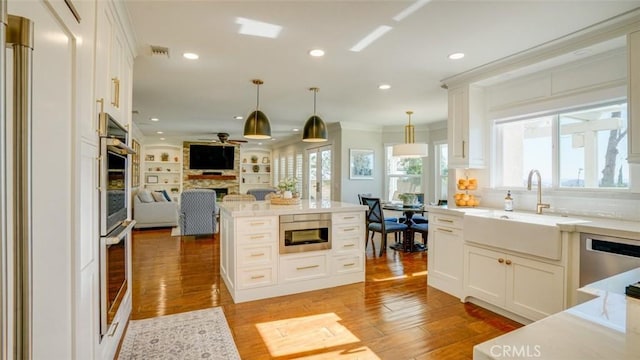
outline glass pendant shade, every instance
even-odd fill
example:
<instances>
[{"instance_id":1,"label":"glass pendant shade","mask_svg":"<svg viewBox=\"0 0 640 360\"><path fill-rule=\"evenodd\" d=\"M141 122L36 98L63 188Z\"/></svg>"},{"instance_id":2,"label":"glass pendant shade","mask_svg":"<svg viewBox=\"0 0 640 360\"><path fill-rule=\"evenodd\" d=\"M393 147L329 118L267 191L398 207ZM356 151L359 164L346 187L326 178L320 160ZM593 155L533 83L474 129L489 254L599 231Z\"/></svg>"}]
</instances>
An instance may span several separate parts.
<instances>
[{"instance_id":1,"label":"glass pendant shade","mask_svg":"<svg viewBox=\"0 0 640 360\"><path fill-rule=\"evenodd\" d=\"M262 80L256 79L251 81L255 84L257 88L257 99L256 110L251 113L247 118L244 125L244 130L243 137L250 139L267 139L271 138L271 130L270 123L267 117L263 112L259 110L259 86L264 83Z\"/></svg>"},{"instance_id":2,"label":"glass pendant shade","mask_svg":"<svg viewBox=\"0 0 640 360\"><path fill-rule=\"evenodd\" d=\"M314 92L314 113L306 122L303 129L303 142L323 142L328 140L328 132L326 126L324 122L320 117L316 115L316 95L319 89L315 87L308 89Z\"/></svg>"},{"instance_id":3,"label":"glass pendant shade","mask_svg":"<svg viewBox=\"0 0 640 360\"><path fill-rule=\"evenodd\" d=\"M392 151L392 156L397 157L411 157L415 158L420 157L424 157L428 156L428 144L424 143L414 143L414 127L411 123L411 115L414 113L411 111L407 111L406 113L409 117L409 124L405 126L405 144L397 144L393 146Z\"/></svg>"}]
</instances>

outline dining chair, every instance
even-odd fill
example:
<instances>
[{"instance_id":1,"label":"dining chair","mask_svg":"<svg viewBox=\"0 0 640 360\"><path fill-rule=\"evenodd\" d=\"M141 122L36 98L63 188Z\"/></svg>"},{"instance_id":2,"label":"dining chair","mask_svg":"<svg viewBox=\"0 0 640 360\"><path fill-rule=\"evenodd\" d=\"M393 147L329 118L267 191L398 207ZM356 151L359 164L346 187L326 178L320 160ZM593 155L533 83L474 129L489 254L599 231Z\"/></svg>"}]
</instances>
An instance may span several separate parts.
<instances>
[{"instance_id":1,"label":"dining chair","mask_svg":"<svg viewBox=\"0 0 640 360\"><path fill-rule=\"evenodd\" d=\"M373 194L369 193L360 193L356 195L358 195L359 203L362 205L368 205L364 203L362 199L363 197L367 197L371 198ZM385 217L385 221L396 222L404 222L406 218L402 217L399 218L395 217ZM396 242L398 242L399 241L397 232L396 235ZM367 235L368 237L368 232ZM373 241L372 244L373 246ZM374 251L375 253L375 248Z\"/></svg>"},{"instance_id":2,"label":"dining chair","mask_svg":"<svg viewBox=\"0 0 640 360\"><path fill-rule=\"evenodd\" d=\"M409 229L408 231L411 241L409 242L413 247L414 233L415 232L421 233L424 247L425 251L428 250L427 242L428 236L428 230L429 226L428 223L414 223Z\"/></svg>"},{"instance_id":3,"label":"dining chair","mask_svg":"<svg viewBox=\"0 0 640 360\"><path fill-rule=\"evenodd\" d=\"M390 221L385 221L385 219L379 198L363 197L360 198L363 204L369 207L369 211L367 213L367 227L368 231L371 231L371 242L375 255L375 247L373 239L375 232L381 233L381 246L379 256L382 256L383 252L386 251L387 241L387 234L391 233L398 234L403 233L405 237L408 229L407 224ZM368 235L365 245L365 249L369 241Z\"/></svg>"},{"instance_id":4,"label":"dining chair","mask_svg":"<svg viewBox=\"0 0 640 360\"><path fill-rule=\"evenodd\" d=\"M223 196L222 200L223 202L236 201L256 201L256 197L254 195L246 194L228 194L224 196Z\"/></svg>"}]
</instances>

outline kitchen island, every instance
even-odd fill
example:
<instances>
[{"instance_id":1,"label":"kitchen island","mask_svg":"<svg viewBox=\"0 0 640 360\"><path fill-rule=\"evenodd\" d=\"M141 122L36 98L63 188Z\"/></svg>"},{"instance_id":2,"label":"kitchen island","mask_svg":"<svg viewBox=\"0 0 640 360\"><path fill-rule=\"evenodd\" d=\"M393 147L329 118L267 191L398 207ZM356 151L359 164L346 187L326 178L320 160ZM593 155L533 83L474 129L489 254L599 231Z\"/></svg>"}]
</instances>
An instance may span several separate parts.
<instances>
[{"instance_id":1,"label":"kitchen island","mask_svg":"<svg viewBox=\"0 0 640 360\"><path fill-rule=\"evenodd\" d=\"M269 201L235 202L220 203L220 267L221 275L235 303L291 294L361 282L365 280L364 249L366 232L365 223L366 206L350 203L327 201L319 202L303 200L297 205L273 205ZM328 227L329 248L318 250L300 243L298 251L284 253L280 225L281 216L305 218L318 215L329 218Z\"/></svg>"}]
</instances>

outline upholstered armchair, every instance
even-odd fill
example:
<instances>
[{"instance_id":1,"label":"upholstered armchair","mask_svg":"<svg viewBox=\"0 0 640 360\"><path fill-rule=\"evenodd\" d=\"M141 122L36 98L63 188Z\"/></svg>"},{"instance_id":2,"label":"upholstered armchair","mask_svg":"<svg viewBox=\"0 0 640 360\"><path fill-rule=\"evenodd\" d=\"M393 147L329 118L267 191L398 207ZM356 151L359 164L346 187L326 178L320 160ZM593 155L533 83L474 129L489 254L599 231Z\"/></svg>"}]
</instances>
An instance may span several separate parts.
<instances>
[{"instance_id":1,"label":"upholstered armchair","mask_svg":"<svg viewBox=\"0 0 640 360\"><path fill-rule=\"evenodd\" d=\"M217 226L216 217L216 191L208 189L192 189L183 191L181 195L179 219L179 223L181 231L181 235L213 234L216 230Z\"/></svg>"}]
</instances>

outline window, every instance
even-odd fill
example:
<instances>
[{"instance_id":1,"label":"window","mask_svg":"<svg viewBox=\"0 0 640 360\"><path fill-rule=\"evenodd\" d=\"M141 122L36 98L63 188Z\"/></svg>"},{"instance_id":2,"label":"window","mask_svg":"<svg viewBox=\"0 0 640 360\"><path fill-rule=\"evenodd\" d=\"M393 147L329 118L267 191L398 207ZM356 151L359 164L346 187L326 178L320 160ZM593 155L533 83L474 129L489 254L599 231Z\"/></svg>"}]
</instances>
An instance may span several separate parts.
<instances>
[{"instance_id":1,"label":"window","mask_svg":"<svg viewBox=\"0 0 640 360\"><path fill-rule=\"evenodd\" d=\"M574 111L570 111L528 119L496 123L496 185L504 187L525 187L530 169L538 169L541 173L543 186L565 188L629 188L629 167L626 159L627 137L627 104L623 103L602 105Z\"/></svg>"},{"instance_id":2,"label":"window","mask_svg":"<svg viewBox=\"0 0 640 360\"><path fill-rule=\"evenodd\" d=\"M386 200L398 200L397 195L401 193L423 193L422 184L423 158L401 158L392 156L392 146L385 146L386 158L387 190Z\"/></svg>"},{"instance_id":3,"label":"window","mask_svg":"<svg viewBox=\"0 0 640 360\"><path fill-rule=\"evenodd\" d=\"M436 186L435 188L436 200L446 200L448 196L448 145L445 143L441 144L437 144L435 147L436 151Z\"/></svg>"}]
</instances>

